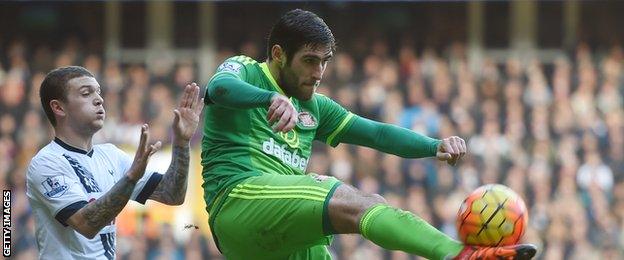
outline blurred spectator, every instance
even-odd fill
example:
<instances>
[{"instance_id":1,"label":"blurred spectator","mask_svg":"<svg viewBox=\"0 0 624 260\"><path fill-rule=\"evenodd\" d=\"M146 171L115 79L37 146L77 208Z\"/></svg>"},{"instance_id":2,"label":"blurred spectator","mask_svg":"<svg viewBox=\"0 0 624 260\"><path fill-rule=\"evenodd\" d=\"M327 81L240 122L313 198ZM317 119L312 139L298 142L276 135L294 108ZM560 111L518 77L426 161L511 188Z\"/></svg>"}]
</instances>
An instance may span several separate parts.
<instances>
[{"instance_id":1,"label":"blurred spectator","mask_svg":"<svg viewBox=\"0 0 624 260\"><path fill-rule=\"evenodd\" d=\"M184 253L181 249L179 245L174 241L174 235L169 224L163 224L160 228L161 233L158 237L158 239L153 246L149 251L148 255L148 259L163 260L180 260L184 259Z\"/></svg>"}]
</instances>

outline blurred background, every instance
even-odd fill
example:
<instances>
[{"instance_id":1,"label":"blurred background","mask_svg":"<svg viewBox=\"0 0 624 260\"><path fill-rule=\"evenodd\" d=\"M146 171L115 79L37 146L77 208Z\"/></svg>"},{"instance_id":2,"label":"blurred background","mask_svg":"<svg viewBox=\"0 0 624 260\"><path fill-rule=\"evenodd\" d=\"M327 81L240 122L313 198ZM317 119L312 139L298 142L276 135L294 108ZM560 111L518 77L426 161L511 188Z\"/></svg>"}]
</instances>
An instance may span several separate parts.
<instances>
[{"instance_id":1,"label":"blurred background","mask_svg":"<svg viewBox=\"0 0 624 260\"><path fill-rule=\"evenodd\" d=\"M392 205L411 210L451 236L456 236L454 218L465 195L484 183L506 183L526 200L531 220L523 240L540 246L537 259L623 259L624 255L624 52L624 2L605 1L421 2L164 2L0 2L0 185L13 191L13 256L18 259L33 259L37 256L33 219L25 194L25 168L38 149L50 142L53 134L39 103L38 89L47 71L60 66L82 65L95 74L102 87L107 115L105 126L95 137L95 143L112 142L132 155L138 142L140 124L150 122L153 140L171 141L172 109L183 86L193 80L204 87L218 64L231 55L244 54L259 60L266 59L266 37L272 24L287 10L299 8L315 11L330 25L339 45L335 58L329 65L319 90L359 115L409 128L433 137L462 136L468 143L469 155L455 168L430 159L406 160L364 148L345 145L332 149L318 143L307 171L333 175L367 192L383 194ZM187 200L183 206L171 207L151 202L144 206L131 202L117 219L117 257L121 259L222 259L210 234L202 197L199 159L201 130L193 141L192 169ZM331 248L336 259L416 259L403 253L385 251L355 235L337 235ZM167 148L150 162L166 169L171 155Z\"/></svg>"}]
</instances>

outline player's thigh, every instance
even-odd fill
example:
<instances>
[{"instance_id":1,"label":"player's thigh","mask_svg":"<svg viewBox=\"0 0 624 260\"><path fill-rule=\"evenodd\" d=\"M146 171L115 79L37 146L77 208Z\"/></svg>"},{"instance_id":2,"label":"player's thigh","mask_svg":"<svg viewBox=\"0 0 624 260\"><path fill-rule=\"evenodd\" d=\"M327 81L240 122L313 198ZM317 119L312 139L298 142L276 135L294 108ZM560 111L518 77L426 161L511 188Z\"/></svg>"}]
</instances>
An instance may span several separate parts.
<instances>
[{"instance_id":1,"label":"player's thigh","mask_svg":"<svg viewBox=\"0 0 624 260\"><path fill-rule=\"evenodd\" d=\"M227 257L236 258L256 257L265 255L269 258L284 258L293 253L314 245L329 244L330 238L325 236L329 217L327 211L328 203L332 193L340 183L334 178L325 178L308 175L271 175L267 174L246 179L231 190L222 207L215 218L214 229L222 251Z\"/></svg>"}]
</instances>

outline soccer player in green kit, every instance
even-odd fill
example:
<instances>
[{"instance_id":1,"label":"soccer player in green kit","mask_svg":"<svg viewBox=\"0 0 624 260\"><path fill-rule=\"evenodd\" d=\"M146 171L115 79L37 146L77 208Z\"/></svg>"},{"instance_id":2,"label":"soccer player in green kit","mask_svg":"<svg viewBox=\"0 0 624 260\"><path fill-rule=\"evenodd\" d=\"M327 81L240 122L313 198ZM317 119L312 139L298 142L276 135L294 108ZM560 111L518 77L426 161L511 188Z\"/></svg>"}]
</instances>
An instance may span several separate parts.
<instances>
[{"instance_id":1,"label":"soccer player in green kit","mask_svg":"<svg viewBox=\"0 0 624 260\"><path fill-rule=\"evenodd\" d=\"M225 60L218 68L207 86L204 134L202 146L203 188L213 234L220 250L229 259L332 259L326 247L331 241L333 234L359 234L383 248L402 251L432 259L530 259L536 251L533 245L521 245L489 248L463 245L442 233L414 214L389 206L383 198L376 194L366 194L332 177L305 173L310 158L312 140L318 140L333 146L343 143L362 145L406 158L434 157L453 165L466 153L465 141L458 137L451 137L440 140L430 138L400 127L373 121L354 115L329 98L315 92L335 48L335 40L330 30L323 20L313 13L297 9L285 13L271 30L268 40L267 61L262 64L246 56L236 56Z\"/></svg>"}]
</instances>

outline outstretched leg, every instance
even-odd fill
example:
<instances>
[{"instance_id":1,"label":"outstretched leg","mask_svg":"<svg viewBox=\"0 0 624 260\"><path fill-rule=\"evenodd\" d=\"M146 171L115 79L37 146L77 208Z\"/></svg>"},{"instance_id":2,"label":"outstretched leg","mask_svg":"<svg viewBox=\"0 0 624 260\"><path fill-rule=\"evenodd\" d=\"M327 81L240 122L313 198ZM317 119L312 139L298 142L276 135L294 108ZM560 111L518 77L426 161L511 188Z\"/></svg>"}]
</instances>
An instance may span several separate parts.
<instances>
[{"instance_id":1,"label":"outstretched leg","mask_svg":"<svg viewBox=\"0 0 624 260\"><path fill-rule=\"evenodd\" d=\"M491 248L466 247L461 243L444 234L413 213L392 207L387 204L384 198L376 194L371 195L363 193L355 188L344 184L338 187L330 200L328 209L330 221L334 232L338 234L359 233L367 239L384 248L392 250L398 250L432 259L449 259L457 257L461 259L495 259L499 257L515 259L530 259L535 253L535 247L528 245L507 247Z\"/></svg>"},{"instance_id":2,"label":"outstretched leg","mask_svg":"<svg viewBox=\"0 0 624 260\"><path fill-rule=\"evenodd\" d=\"M381 247L392 250L399 250L431 259L442 259L459 254L463 247L461 243L447 236L414 214L387 205L384 198L376 194L366 194L348 185L342 184L335 192L329 203L329 214L331 223L337 234L358 233Z\"/></svg>"}]
</instances>

